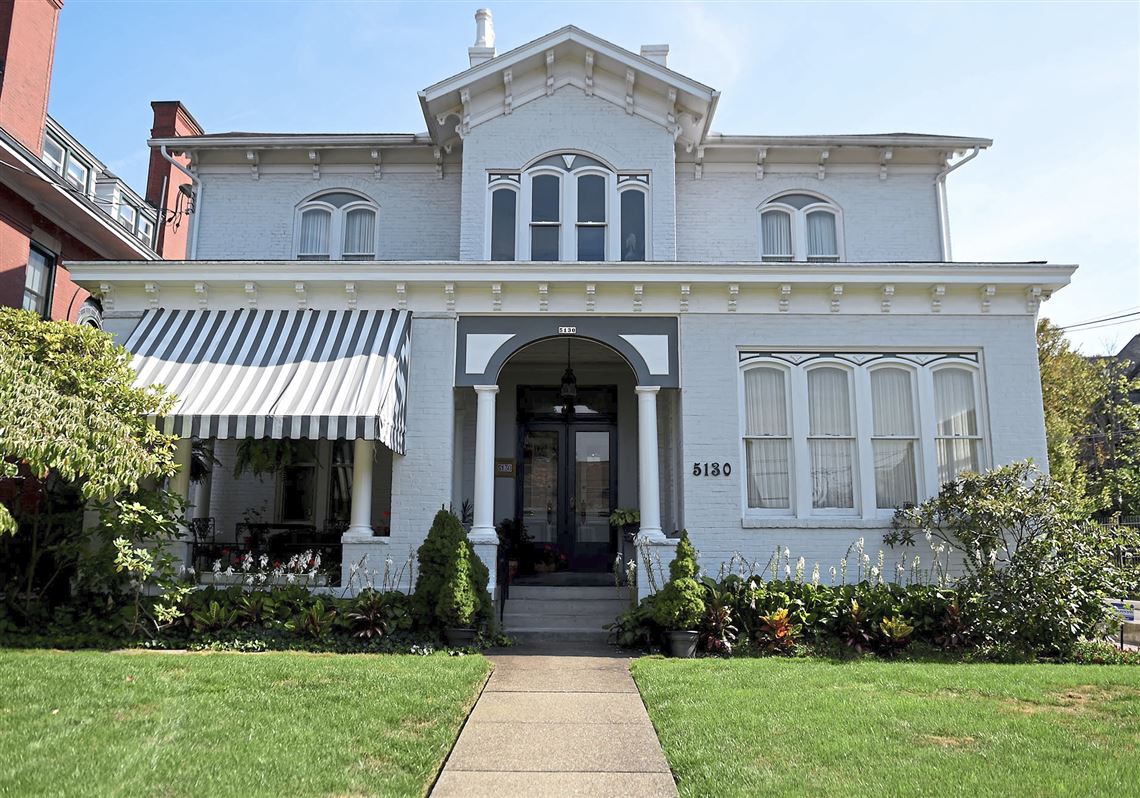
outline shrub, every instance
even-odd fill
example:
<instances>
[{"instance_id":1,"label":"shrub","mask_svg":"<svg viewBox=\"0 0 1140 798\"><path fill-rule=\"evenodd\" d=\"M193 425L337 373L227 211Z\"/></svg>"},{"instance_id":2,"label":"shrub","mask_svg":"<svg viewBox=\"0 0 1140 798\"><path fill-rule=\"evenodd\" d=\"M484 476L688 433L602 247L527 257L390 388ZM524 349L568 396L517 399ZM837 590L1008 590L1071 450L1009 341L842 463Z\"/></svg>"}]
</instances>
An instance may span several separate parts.
<instances>
[{"instance_id":1,"label":"shrub","mask_svg":"<svg viewBox=\"0 0 1140 798\"><path fill-rule=\"evenodd\" d=\"M880 622L879 627L881 637L879 645L880 652L889 656L895 654L907 645L910 641L911 636L914 631L914 627L907 624L901 616L886 618Z\"/></svg>"},{"instance_id":2,"label":"shrub","mask_svg":"<svg viewBox=\"0 0 1140 798\"><path fill-rule=\"evenodd\" d=\"M1029 462L1000 467L983 474L965 474L944 486L936 498L898 512L887 543L913 545L918 532L958 553L965 573L956 585L959 596L969 597L957 609L971 643L997 649L1020 649L1026 655L1067 655L1079 639L1099 636L1109 616L1103 599L1123 595L1134 577L1118 563L1117 553L1122 550L1136 550L1140 532L1122 527L1104 527L1084 521L1081 502L1069 487L1039 474Z\"/></svg>"},{"instance_id":3,"label":"shrub","mask_svg":"<svg viewBox=\"0 0 1140 798\"><path fill-rule=\"evenodd\" d=\"M657 595L650 595L628 611L618 616L613 623L606 626L614 643L622 648L639 648L648 649L659 643L664 630L656 620Z\"/></svg>"},{"instance_id":4,"label":"shrub","mask_svg":"<svg viewBox=\"0 0 1140 798\"><path fill-rule=\"evenodd\" d=\"M435 611L436 618L446 627L453 628L471 627L477 617L478 605L478 598L471 580L469 545L464 539L455 542L455 549L450 560L445 582L439 595Z\"/></svg>"},{"instance_id":5,"label":"shrub","mask_svg":"<svg viewBox=\"0 0 1140 798\"><path fill-rule=\"evenodd\" d=\"M404 594L397 591L380 592L368 589L357 596L346 615L349 622L349 627L355 637L367 640L386 638L395 631L409 629L411 620L408 608L409 598Z\"/></svg>"},{"instance_id":6,"label":"shrub","mask_svg":"<svg viewBox=\"0 0 1140 798\"><path fill-rule=\"evenodd\" d=\"M771 654L788 655L794 652L801 627L793 623L788 608L780 608L770 614L761 617L755 644L761 650Z\"/></svg>"},{"instance_id":7,"label":"shrub","mask_svg":"<svg viewBox=\"0 0 1140 798\"><path fill-rule=\"evenodd\" d=\"M704 587L694 579L699 569L696 558L696 551L689 542L687 532L683 530L677 548L677 552L669 567L671 579L658 594L655 612L655 620L668 630L693 630L697 628L705 614Z\"/></svg>"},{"instance_id":8,"label":"shrub","mask_svg":"<svg viewBox=\"0 0 1140 798\"><path fill-rule=\"evenodd\" d=\"M475 621L488 620L494 615L487 587L489 579L488 569L467 543L466 532L458 518L446 510L440 510L435 516L431 529L417 552L419 571L412 603L413 614L417 622L425 626L438 628L441 624L436 613L441 593L447 582L452 560L459 555L467 559L468 577L476 595L477 606ZM456 543L463 543L462 550Z\"/></svg>"}]
</instances>

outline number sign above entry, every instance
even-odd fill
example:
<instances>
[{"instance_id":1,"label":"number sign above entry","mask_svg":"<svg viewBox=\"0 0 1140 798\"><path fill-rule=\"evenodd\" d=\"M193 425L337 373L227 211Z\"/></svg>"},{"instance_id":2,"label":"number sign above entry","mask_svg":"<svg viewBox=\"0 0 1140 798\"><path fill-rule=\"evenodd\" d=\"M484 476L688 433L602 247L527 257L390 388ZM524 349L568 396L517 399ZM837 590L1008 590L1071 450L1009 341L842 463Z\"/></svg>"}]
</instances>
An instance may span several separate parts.
<instances>
[{"instance_id":1,"label":"number sign above entry","mask_svg":"<svg viewBox=\"0 0 1140 798\"><path fill-rule=\"evenodd\" d=\"M558 334L563 335L577 335L577 326L559 326L558 329Z\"/></svg>"}]
</instances>

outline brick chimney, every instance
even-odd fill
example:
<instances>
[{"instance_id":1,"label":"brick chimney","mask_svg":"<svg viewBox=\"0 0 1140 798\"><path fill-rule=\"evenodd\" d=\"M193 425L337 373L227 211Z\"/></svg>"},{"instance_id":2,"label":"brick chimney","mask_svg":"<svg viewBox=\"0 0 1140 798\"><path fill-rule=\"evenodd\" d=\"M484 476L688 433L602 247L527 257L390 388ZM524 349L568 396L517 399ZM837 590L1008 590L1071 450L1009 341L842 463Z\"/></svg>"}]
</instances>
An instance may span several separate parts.
<instances>
[{"instance_id":1,"label":"brick chimney","mask_svg":"<svg viewBox=\"0 0 1140 798\"><path fill-rule=\"evenodd\" d=\"M186 258L188 251L189 218L186 214L169 221L163 219L163 211L169 211L164 216L169 220L173 211L180 206L179 201L181 187L192 183L187 176L168 162L157 147L151 149L145 198L160 210L156 250L162 258L178 260ZM151 104L154 115L150 138L167 138L203 135L203 129L180 101L155 101ZM175 155L174 159L184 166L189 165L189 158L183 155ZM184 194L181 198L181 207L187 207L188 199Z\"/></svg>"},{"instance_id":2,"label":"brick chimney","mask_svg":"<svg viewBox=\"0 0 1140 798\"><path fill-rule=\"evenodd\" d=\"M50 87L58 18L64 0L0 0L0 126L36 155L40 156Z\"/></svg>"}]
</instances>

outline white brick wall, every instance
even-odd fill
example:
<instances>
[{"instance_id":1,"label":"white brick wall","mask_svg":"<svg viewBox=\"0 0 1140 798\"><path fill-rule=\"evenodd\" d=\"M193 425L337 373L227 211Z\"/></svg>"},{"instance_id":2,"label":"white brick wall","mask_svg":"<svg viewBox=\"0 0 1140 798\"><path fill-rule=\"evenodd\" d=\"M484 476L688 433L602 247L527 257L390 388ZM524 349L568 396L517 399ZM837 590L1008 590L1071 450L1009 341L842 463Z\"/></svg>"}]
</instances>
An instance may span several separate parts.
<instances>
[{"instance_id":1,"label":"white brick wall","mask_svg":"<svg viewBox=\"0 0 1140 798\"><path fill-rule=\"evenodd\" d=\"M204 173L203 178L203 198L198 211L197 259L292 259L296 205L318 191L348 188L370 196L379 206L377 225L379 229L378 260L422 259L427 260L453 260L458 258L460 175L457 168L449 167L441 180L431 168L419 173L386 173L379 180L372 177L371 167L362 167L360 175L323 173L318 181L307 174L264 174L256 181L247 173Z\"/></svg>"},{"instance_id":2,"label":"white brick wall","mask_svg":"<svg viewBox=\"0 0 1140 798\"><path fill-rule=\"evenodd\" d=\"M754 171L728 173L705 170L701 180L694 179L692 167L681 167L677 174L677 259L684 261L759 261L759 206L773 196L790 190L805 190L830 197L842 210L846 261L936 261L941 259L934 185L935 169L928 174L892 173L887 180L880 180L877 173L829 173L824 181L818 180L815 169L798 174L769 174L757 181Z\"/></svg>"},{"instance_id":3,"label":"white brick wall","mask_svg":"<svg viewBox=\"0 0 1140 798\"><path fill-rule=\"evenodd\" d=\"M682 315L680 342L681 351L683 464L710 461L731 462L735 469L730 479L697 478L682 469L684 523L701 554L703 567L712 573L735 552L766 562L777 547L790 547L793 559L807 557L809 574L813 562L820 561L823 572L840 561L852 541L863 536L872 559L879 549L887 521L865 529L859 522L835 521L828 527L814 529L804 522L797 528L743 528L740 495L745 466L740 461L740 420L737 346L758 347L771 350L809 348L885 351L894 346L934 350L981 349L984 397L987 403L988 437L993 466L1031 457L1044 469L1047 463L1033 317L941 317L924 319L920 325L911 319L848 315L826 319L801 315ZM897 553L887 557L891 569L899 557ZM929 552L919 552L927 564Z\"/></svg>"},{"instance_id":4,"label":"white brick wall","mask_svg":"<svg viewBox=\"0 0 1140 798\"><path fill-rule=\"evenodd\" d=\"M676 251L674 192L674 145L672 137L661 126L625 111L598 97L588 97L573 85L559 89L554 95L527 103L508 116L499 117L473 128L463 143L463 190L460 258L464 260L484 260L487 171L491 169L518 169L540 155L569 150L593 154L621 170L649 171L651 178L651 223L654 260L674 260Z\"/></svg>"}]
</instances>

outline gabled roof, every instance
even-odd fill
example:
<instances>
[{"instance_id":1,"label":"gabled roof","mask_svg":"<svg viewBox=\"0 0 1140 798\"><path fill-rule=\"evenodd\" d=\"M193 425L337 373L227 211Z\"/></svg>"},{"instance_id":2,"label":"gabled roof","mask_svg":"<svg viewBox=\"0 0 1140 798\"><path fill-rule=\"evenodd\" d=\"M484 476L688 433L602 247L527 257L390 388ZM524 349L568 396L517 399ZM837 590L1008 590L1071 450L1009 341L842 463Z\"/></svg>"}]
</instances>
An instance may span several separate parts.
<instances>
[{"instance_id":1,"label":"gabled roof","mask_svg":"<svg viewBox=\"0 0 1140 798\"><path fill-rule=\"evenodd\" d=\"M540 96L547 95L564 85L575 85L593 94L674 129L676 134L697 143L707 134L719 95L718 91L665 66L573 26L568 25L441 81L419 92L428 131L438 145L448 144L454 138L447 120L456 117L456 128L461 136L472 126L495 116L511 113L512 109ZM548 77L540 91L528 91L526 87L512 88L512 81L523 73L544 69ZM646 90L662 96L657 108L639 107L632 92ZM492 109L473 109L471 98L493 91L501 98ZM599 79L603 73L623 85L619 93ZM582 61L583 67L567 71L561 67L568 58Z\"/></svg>"}]
</instances>

